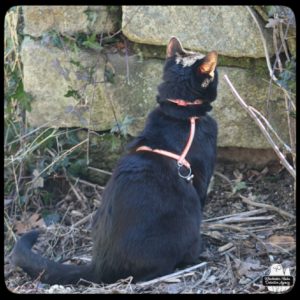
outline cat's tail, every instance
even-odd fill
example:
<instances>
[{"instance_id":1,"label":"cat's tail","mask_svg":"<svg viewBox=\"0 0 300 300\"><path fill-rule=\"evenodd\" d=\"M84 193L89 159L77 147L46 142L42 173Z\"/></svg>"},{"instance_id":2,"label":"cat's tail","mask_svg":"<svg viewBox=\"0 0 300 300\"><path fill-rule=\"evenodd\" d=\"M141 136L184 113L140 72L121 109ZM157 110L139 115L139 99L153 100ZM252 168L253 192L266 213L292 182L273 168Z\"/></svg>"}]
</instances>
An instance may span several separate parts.
<instances>
[{"instance_id":1,"label":"cat's tail","mask_svg":"<svg viewBox=\"0 0 300 300\"><path fill-rule=\"evenodd\" d=\"M39 235L40 231L34 230L23 235L17 242L14 247L11 258L13 264L20 267L33 278L39 278L39 280L45 283L52 284L74 284L78 283L80 279L84 279L90 281L94 281L94 274L93 270L92 265L85 265L81 266L62 264L55 262L41 256L41 255L34 253L31 249L35 242L36 242Z\"/></svg>"}]
</instances>

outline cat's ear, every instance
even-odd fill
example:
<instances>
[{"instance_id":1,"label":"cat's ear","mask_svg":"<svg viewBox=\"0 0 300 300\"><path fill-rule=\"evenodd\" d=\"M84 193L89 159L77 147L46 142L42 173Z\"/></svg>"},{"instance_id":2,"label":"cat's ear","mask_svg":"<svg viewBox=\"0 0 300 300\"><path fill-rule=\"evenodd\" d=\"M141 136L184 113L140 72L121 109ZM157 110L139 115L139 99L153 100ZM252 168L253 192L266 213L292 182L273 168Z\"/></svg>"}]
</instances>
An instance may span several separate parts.
<instances>
[{"instance_id":1,"label":"cat's ear","mask_svg":"<svg viewBox=\"0 0 300 300\"><path fill-rule=\"evenodd\" d=\"M205 73L208 74L212 77L214 77L214 73L215 67L216 69L218 55L216 51L211 51L206 55L202 64L198 68L201 73Z\"/></svg>"},{"instance_id":2,"label":"cat's ear","mask_svg":"<svg viewBox=\"0 0 300 300\"><path fill-rule=\"evenodd\" d=\"M185 50L183 48L179 39L175 37L172 37L169 42L167 47L166 56L168 58L169 58L176 55L177 52L180 55L185 54Z\"/></svg>"}]
</instances>

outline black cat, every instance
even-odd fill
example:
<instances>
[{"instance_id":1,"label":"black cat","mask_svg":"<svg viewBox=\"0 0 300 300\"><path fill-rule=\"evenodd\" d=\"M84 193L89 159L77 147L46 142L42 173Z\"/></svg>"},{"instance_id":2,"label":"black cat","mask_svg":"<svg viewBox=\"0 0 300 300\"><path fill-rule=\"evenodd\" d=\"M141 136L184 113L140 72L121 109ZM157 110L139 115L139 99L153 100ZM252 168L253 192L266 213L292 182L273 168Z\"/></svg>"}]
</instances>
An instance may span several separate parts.
<instances>
[{"instance_id":1,"label":"black cat","mask_svg":"<svg viewBox=\"0 0 300 300\"><path fill-rule=\"evenodd\" d=\"M94 218L93 231L93 256L91 264L82 266L60 264L49 260L31 251L32 245L36 242L39 232L34 230L21 237L14 247L13 262L34 278L40 276L41 281L52 284L63 284L76 283L82 278L90 281L108 283L132 275L135 281L148 280L172 272L178 266L195 262L198 257L201 245L199 232L202 212L206 197L209 183L213 172L216 156L217 123L206 113L212 109L210 103L216 99L218 76L216 68L217 53L213 51L204 56L183 49L179 40L173 36L167 47L167 55L162 82L158 88L157 101L160 105L149 114L144 130L129 146L129 151L118 163L103 195L103 202Z\"/></svg>"}]
</instances>

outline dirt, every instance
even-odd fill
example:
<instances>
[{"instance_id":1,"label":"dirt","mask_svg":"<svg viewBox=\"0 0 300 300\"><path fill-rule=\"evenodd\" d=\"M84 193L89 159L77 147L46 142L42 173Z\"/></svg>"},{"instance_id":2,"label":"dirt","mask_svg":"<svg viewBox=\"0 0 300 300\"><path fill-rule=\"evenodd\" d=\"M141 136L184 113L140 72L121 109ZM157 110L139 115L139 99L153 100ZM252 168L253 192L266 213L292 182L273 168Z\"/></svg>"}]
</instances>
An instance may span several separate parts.
<instances>
[{"instance_id":1,"label":"dirt","mask_svg":"<svg viewBox=\"0 0 300 300\"><path fill-rule=\"evenodd\" d=\"M271 264L282 264L284 269L289 268L291 276L295 276L296 257L295 240L295 206L293 190L293 180L287 171L277 163L257 170L240 163L218 163L214 177L214 182L206 204L201 231L204 243L204 248L200 258L201 265L195 269L188 267L184 273L171 275L166 279L161 279L154 283L132 284L132 278L123 279L111 285L89 283L65 286L56 285L52 286L40 283L38 279L32 280L19 269L13 267L9 262L9 254L14 243L14 238L8 227L18 234L28 230L28 227L38 227L48 229L40 238L34 249L53 259L74 263L84 263L90 260L92 248L90 233L91 215L101 203L102 188L93 183L82 181L72 181L63 177L48 182L45 186L58 200L45 206L41 200L41 196L37 192L25 209L12 208L12 203L5 206L5 212L10 218L5 234L5 279L8 289L16 293L146 293L156 294L161 293L173 294L184 293L212 294L223 293L271 293L262 283L263 275L269 275ZM59 222L45 226L45 211L59 218Z\"/></svg>"}]
</instances>

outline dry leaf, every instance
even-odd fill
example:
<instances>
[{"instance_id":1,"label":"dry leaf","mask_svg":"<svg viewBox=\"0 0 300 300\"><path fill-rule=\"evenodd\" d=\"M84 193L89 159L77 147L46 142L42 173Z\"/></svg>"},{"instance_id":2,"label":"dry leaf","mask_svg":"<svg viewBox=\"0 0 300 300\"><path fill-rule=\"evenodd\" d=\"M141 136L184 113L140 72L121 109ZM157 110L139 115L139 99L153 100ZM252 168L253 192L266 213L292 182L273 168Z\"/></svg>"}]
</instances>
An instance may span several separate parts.
<instances>
[{"instance_id":1,"label":"dry leaf","mask_svg":"<svg viewBox=\"0 0 300 300\"><path fill-rule=\"evenodd\" d=\"M21 234L26 232L27 230L28 232L28 227L26 223L24 225L24 223L20 221L16 221L14 225L15 231L17 234Z\"/></svg>"},{"instance_id":2,"label":"dry leaf","mask_svg":"<svg viewBox=\"0 0 300 300\"><path fill-rule=\"evenodd\" d=\"M253 259L249 257L249 258L246 259L246 261L242 261L238 259L236 259L234 260L237 271L237 275L238 274L240 278L245 275L246 277L250 278L254 278L259 274L257 273L261 273L261 268L260 261L258 260Z\"/></svg>"},{"instance_id":3,"label":"dry leaf","mask_svg":"<svg viewBox=\"0 0 300 300\"><path fill-rule=\"evenodd\" d=\"M265 244L267 248L270 253L277 253L288 252L296 248L295 239L291 236L278 235L274 235L270 237L269 237L266 242Z\"/></svg>"},{"instance_id":4,"label":"dry leaf","mask_svg":"<svg viewBox=\"0 0 300 300\"><path fill-rule=\"evenodd\" d=\"M16 221L14 227L17 234L21 234L31 230L33 228L45 228L46 226L43 219L39 214L35 213L33 215L32 214L28 220L26 217L26 216L20 221Z\"/></svg>"}]
</instances>

